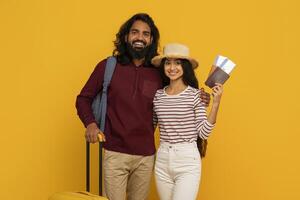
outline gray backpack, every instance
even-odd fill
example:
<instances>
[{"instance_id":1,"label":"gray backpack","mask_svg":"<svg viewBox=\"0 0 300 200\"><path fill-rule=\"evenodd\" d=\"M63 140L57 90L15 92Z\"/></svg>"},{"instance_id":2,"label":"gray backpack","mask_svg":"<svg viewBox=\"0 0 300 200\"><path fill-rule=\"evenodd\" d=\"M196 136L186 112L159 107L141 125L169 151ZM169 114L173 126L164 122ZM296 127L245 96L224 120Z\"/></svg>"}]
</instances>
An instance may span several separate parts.
<instances>
[{"instance_id":1,"label":"gray backpack","mask_svg":"<svg viewBox=\"0 0 300 200\"><path fill-rule=\"evenodd\" d=\"M107 61L104 74L103 87L102 91L100 91L94 99L92 104L92 108L95 119L98 125L100 130L104 133L105 123L107 104L107 97L108 87L111 81L112 76L116 65L116 58L112 56L107 58ZM89 193L90 189L90 143L86 141L86 189ZM101 197L102 193L102 155L103 143L99 141L99 194Z\"/></svg>"},{"instance_id":2,"label":"gray backpack","mask_svg":"<svg viewBox=\"0 0 300 200\"><path fill-rule=\"evenodd\" d=\"M105 70L103 83L103 87L102 91L100 91L94 99L92 104L92 108L94 116L96 121L99 126L99 129L103 132L104 132L105 124L106 113L107 105L107 96L108 88L110 84L112 76L114 72L116 64L116 58L113 56L111 56L107 58L107 60Z\"/></svg>"}]
</instances>

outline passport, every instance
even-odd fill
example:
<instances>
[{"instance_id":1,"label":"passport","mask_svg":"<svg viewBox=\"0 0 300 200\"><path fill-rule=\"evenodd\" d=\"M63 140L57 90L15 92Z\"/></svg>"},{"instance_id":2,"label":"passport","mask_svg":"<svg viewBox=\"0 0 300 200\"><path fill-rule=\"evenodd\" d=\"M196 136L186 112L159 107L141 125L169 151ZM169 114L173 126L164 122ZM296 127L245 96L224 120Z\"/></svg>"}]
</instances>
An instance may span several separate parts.
<instances>
[{"instance_id":1,"label":"passport","mask_svg":"<svg viewBox=\"0 0 300 200\"><path fill-rule=\"evenodd\" d=\"M216 83L224 84L227 81L230 76L230 74L234 68L235 68L236 64L228 58L220 55L218 55L215 60L214 64L212 66L207 79L204 84L211 88L215 86L215 82Z\"/></svg>"}]
</instances>

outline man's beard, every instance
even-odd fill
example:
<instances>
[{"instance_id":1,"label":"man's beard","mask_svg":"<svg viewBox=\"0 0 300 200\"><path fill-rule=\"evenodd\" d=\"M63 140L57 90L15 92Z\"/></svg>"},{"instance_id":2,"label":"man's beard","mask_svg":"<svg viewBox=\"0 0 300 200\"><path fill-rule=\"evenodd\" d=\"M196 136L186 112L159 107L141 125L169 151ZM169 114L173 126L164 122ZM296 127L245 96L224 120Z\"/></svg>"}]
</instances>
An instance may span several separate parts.
<instances>
[{"instance_id":1,"label":"man's beard","mask_svg":"<svg viewBox=\"0 0 300 200\"><path fill-rule=\"evenodd\" d=\"M137 59L139 60L145 58L145 56L149 53L150 47L151 46L145 46L145 47L140 49L136 48L135 48L129 43L127 43L127 46L126 44L128 52L132 59Z\"/></svg>"}]
</instances>

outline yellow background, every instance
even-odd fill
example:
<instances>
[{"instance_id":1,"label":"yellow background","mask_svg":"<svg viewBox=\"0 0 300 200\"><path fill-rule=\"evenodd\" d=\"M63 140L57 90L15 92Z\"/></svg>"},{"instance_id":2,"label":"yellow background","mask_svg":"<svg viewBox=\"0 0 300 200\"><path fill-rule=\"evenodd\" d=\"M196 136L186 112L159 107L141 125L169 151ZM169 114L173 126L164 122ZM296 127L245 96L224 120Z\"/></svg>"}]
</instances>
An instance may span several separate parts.
<instances>
[{"instance_id":1,"label":"yellow background","mask_svg":"<svg viewBox=\"0 0 300 200\"><path fill-rule=\"evenodd\" d=\"M202 85L217 54L226 55L238 64L226 85L217 125L209 142L207 156L203 161L202 180L198 199L205 200L295 200L300 199L300 161L299 150L300 142L299 113L300 109L299 58L299 0L247 0L192 1L156 0L142 1L122 0L118 1L42 0L0 0L0 64L1 68L0 87L1 96L0 103L1 140L0 151L1 160L0 171L0 199L41 200L58 191L76 191L85 189L85 156L84 129L76 114L74 103L77 95L98 61L111 54L115 35L122 23L137 12L147 12L152 16L160 30L161 36L161 46L169 42L179 42L189 45L192 55L200 59L201 65L196 72ZM151 187L151 199L158 199L154 183ZM96 171L93 176L93 191L97 192L97 176ZM98 168L93 163L93 172Z\"/></svg>"}]
</instances>

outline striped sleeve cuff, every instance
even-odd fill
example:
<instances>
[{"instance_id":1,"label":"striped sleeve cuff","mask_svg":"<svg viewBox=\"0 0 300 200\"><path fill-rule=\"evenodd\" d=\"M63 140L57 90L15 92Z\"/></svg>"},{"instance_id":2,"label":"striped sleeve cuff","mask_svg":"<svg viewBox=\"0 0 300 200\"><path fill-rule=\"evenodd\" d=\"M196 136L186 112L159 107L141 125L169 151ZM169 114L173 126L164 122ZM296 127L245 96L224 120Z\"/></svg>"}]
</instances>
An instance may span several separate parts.
<instances>
[{"instance_id":1,"label":"striped sleeve cuff","mask_svg":"<svg viewBox=\"0 0 300 200\"><path fill-rule=\"evenodd\" d=\"M199 136L199 137L203 139L207 139L212 131L215 125L216 124L212 124L206 120L205 120L200 131Z\"/></svg>"}]
</instances>

